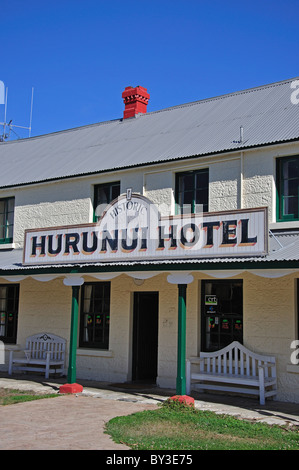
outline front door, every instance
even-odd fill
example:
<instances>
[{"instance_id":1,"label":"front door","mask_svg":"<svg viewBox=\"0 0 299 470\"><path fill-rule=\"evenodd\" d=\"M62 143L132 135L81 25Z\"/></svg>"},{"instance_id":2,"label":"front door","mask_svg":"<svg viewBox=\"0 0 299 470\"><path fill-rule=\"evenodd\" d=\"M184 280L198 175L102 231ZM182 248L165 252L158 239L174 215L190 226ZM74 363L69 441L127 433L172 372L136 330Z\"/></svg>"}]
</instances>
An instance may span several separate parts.
<instances>
[{"instance_id":1,"label":"front door","mask_svg":"<svg viewBox=\"0 0 299 470\"><path fill-rule=\"evenodd\" d=\"M135 381L144 381L150 383L156 383L157 371L158 334L158 292L135 292L134 295L133 318L133 347L132 370L132 379Z\"/></svg>"}]
</instances>

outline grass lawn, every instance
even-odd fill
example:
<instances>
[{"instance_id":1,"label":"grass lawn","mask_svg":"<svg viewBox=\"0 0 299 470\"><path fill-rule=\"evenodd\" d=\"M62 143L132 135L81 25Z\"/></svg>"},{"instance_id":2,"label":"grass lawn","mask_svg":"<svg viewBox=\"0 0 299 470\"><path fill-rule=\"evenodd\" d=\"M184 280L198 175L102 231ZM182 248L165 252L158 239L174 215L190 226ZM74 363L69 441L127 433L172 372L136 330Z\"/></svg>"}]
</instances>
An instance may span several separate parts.
<instances>
[{"instance_id":1,"label":"grass lawn","mask_svg":"<svg viewBox=\"0 0 299 470\"><path fill-rule=\"evenodd\" d=\"M127 416L114 418L107 423L106 430L115 442L123 443L133 449L140 450L299 450L299 429L268 425L263 423L251 422L224 415L218 415L214 412L202 411L183 405L166 401L159 409L140 412Z\"/></svg>"},{"instance_id":2,"label":"grass lawn","mask_svg":"<svg viewBox=\"0 0 299 470\"><path fill-rule=\"evenodd\" d=\"M33 391L24 391L11 389L1 388L0 391L0 405L9 405L21 402L31 401L34 400L46 398L50 398L58 396L58 394L38 394Z\"/></svg>"}]
</instances>

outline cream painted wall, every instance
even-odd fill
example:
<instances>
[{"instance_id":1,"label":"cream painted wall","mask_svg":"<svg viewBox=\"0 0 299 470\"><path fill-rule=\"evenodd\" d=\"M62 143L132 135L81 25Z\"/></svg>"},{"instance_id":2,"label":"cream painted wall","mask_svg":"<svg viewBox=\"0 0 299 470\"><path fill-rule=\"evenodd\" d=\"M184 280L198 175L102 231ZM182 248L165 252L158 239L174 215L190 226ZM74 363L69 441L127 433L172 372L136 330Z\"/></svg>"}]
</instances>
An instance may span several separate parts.
<instances>
[{"instance_id":1,"label":"cream painted wall","mask_svg":"<svg viewBox=\"0 0 299 470\"><path fill-rule=\"evenodd\" d=\"M17 340L18 344L25 345L25 340L27 336L45 331L55 333L65 338L69 338L71 311L71 288L63 285L63 278L58 278L52 281L44 282L38 281L28 278L20 283L20 296Z\"/></svg>"},{"instance_id":2,"label":"cream painted wall","mask_svg":"<svg viewBox=\"0 0 299 470\"><path fill-rule=\"evenodd\" d=\"M72 179L67 179L54 182L1 190L0 197L15 196L14 242L18 248L23 246L25 228L36 228L78 224L93 222L93 186L97 184L119 180L121 184L121 192L125 193L128 188L132 188L133 192L143 194L159 206L162 215L175 214L175 176L176 172L191 170L199 168L209 168L209 212L253 207L268 206L269 210L269 219L271 223L275 222L276 212L275 171L275 158L284 155L299 154L299 145L288 144L284 145L267 147L256 150L244 151L242 158L240 153L228 154L181 161L147 167Z\"/></svg>"},{"instance_id":3,"label":"cream painted wall","mask_svg":"<svg viewBox=\"0 0 299 470\"><path fill-rule=\"evenodd\" d=\"M290 343L296 338L297 323L296 286L296 275L290 275L274 279L265 278L246 273L244 277L244 345L253 350L259 353L276 356L277 362L278 388L277 400L299 402L299 366L291 365L291 354L293 350Z\"/></svg>"},{"instance_id":4,"label":"cream painted wall","mask_svg":"<svg viewBox=\"0 0 299 470\"><path fill-rule=\"evenodd\" d=\"M25 229L40 227L86 223L92 221L93 184L120 179L122 193L130 186L134 192L142 193L156 203L163 206L162 215L167 215L167 206L174 213L175 172L209 167L210 181L210 211L215 211L248 207L269 206L270 222L275 222L275 158L284 155L299 154L299 145L288 144L244 152L242 161L240 154L217 155L190 161L173 162L166 165L95 176L12 189L2 190L1 197L16 196L14 242L22 247ZM109 352L78 350L77 368L78 378L90 378L109 381L124 381L130 379L132 354L132 295L135 290L158 290L160 294L158 385L166 387L175 385L177 336L177 287L167 283L165 273L148 280L139 288L131 278L125 275L112 281L110 347ZM279 382L278 399L298 401L299 375L294 367L289 367L290 357L290 343L296 336L295 275L277 279L266 279L245 273L244 278L244 340L246 345L258 352L277 355L278 360ZM71 289L64 286L61 278L43 283L29 279L21 282L18 333L18 343L23 346L27 335L47 330L69 339L71 303ZM188 286L187 311L187 355L197 355L200 342L200 274L196 273L194 282Z\"/></svg>"},{"instance_id":5,"label":"cream painted wall","mask_svg":"<svg viewBox=\"0 0 299 470\"><path fill-rule=\"evenodd\" d=\"M162 273L144 281L143 285L137 286L131 277L123 274L111 281L111 315L109 351L96 351L78 348L77 361L77 378L114 382L123 382L131 379L132 351L133 293L139 291L159 291L158 369L158 386L175 388L176 383L178 287L167 282L167 273ZM295 286L296 276L290 275L276 279L265 278L248 273L244 273L236 278L243 279L244 297L243 315L244 325L244 345L255 352L268 355L275 355L277 359L278 385L278 400L299 402L299 366L291 366L290 357L292 352L291 343L295 338L296 312ZM24 348L26 336L41 332L51 332L67 339L69 345L71 302L71 288L64 286L62 278L47 282L41 282L28 278L20 283L20 304L17 345ZM199 273L192 273L195 281L187 287L187 327L186 331L187 357L197 355L200 349L200 314L201 280L210 278ZM95 280L92 276L84 278L86 282Z\"/></svg>"},{"instance_id":6,"label":"cream painted wall","mask_svg":"<svg viewBox=\"0 0 299 470\"><path fill-rule=\"evenodd\" d=\"M157 383L162 387L175 387L177 352L177 303L178 289L176 285L172 285L167 282L167 274L158 275L146 280L141 286L137 286L131 277L124 274L111 281L111 315L109 347L109 352L95 352L78 350L77 366L78 378L93 379L116 382L127 381L131 379L132 363L132 339L133 317L133 293L145 291L159 291L158 374ZM188 299L189 307L187 315L187 333L188 351L197 351L197 335L193 335L197 327L197 294L196 283L188 291Z\"/></svg>"}]
</instances>

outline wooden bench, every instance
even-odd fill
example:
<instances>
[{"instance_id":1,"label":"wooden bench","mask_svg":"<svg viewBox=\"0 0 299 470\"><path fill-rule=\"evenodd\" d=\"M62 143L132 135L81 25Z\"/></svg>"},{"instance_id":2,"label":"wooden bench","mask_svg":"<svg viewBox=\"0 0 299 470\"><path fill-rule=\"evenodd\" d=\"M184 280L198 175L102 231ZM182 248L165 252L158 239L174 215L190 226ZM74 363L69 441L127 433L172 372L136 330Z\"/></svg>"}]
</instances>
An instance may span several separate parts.
<instances>
[{"instance_id":1,"label":"wooden bench","mask_svg":"<svg viewBox=\"0 0 299 470\"><path fill-rule=\"evenodd\" d=\"M199 357L192 357L187 360L186 371L186 392L190 395L191 389L208 390L212 390L241 393L259 395L261 405L265 405L265 398L276 395L277 386L276 369L276 361L275 357L269 356L265 356L251 352L238 342L236 340L226 347L218 351L209 353L205 352L201 352Z\"/></svg>"},{"instance_id":2,"label":"wooden bench","mask_svg":"<svg viewBox=\"0 0 299 470\"><path fill-rule=\"evenodd\" d=\"M62 376L64 374L65 356L66 340L50 333L41 333L28 337L26 340L26 346L21 357L14 355L14 351L10 351L9 363L9 367L8 371L9 375L12 375L13 369L18 370L38 372L45 372L45 378L48 379L50 373L55 373L59 372Z\"/></svg>"}]
</instances>

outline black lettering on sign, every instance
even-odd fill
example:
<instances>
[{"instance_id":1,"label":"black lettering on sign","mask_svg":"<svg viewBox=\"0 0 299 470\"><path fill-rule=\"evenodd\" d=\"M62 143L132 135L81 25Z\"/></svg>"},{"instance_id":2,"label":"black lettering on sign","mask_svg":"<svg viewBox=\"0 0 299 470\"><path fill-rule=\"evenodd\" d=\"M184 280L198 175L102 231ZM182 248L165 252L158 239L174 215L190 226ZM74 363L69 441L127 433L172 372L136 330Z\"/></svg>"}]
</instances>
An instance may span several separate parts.
<instances>
[{"instance_id":1,"label":"black lettering on sign","mask_svg":"<svg viewBox=\"0 0 299 470\"><path fill-rule=\"evenodd\" d=\"M237 242L236 227L237 229L237 221L235 220L226 220L228 221L223 221L223 231L222 246L234 246Z\"/></svg>"},{"instance_id":2,"label":"black lettering on sign","mask_svg":"<svg viewBox=\"0 0 299 470\"><path fill-rule=\"evenodd\" d=\"M190 223L188 224L187 224L182 227L180 241L184 248L188 247L189 248L195 245L198 241L200 236L199 229L195 224L191 223ZM192 231L193 235L192 239L187 240L187 233Z\"/></svg>"},{"instance_id":3,"label":"black lettering on sign","mask_svg":"<svg viewBox=\"0 0 299 470\"><path fill-rule=\"evenodd\" d=\"M59 234L55 236L56 242L56 247L54 250L53 245L53 239L54 235L49 235L48 238L48 252L49 256L55 256L61 252L62 246L62 234Z\"/></svg>"},{"instance_id":4,"label":"black lettering on sign","mask_svg":"<svg viewBox=\"0 0 299 470\"><path fill-rule=\"evenodd\" d=\"M90 246L88 246L88 238L89 232L83 232L82 235L82 252L85 254L92 253L96 251L97 250L98 240L97 233L93 231L91 232L92 240L92 245Z\"/></svg>"},{"instance_id":5,"label":"black lettering on sign","mask_svg":"<svg viewBox=\"0 0 299 470\"><path fill-rule=\"evenodd\" d=\"M161 250L165 248L165 240L171 240L170 247L170 249L173 249L177 247L176 232L177 226L175 225L170 225L168 234L165 234L165 227L163 226L159 226L158 228L159 238L158 243L158 247L157 249Z\"/></svg>"},{"instance_id":6,"label":"black lettering on sign","mask_svg":"<svg viewBox=\"0 0 299 470\"><path fill-rule=\"evenodd\" d=\"M257 243L257 236L250 238L248 236L248 227L249 219L242 219L240 220L241 228L241 241L240 245L251 245L251 246Z\"/></svg>"},{"instance_id":7,"label":"black lettering on sign","mask_svg":"<svg viewBox=\"0 0 299 470\"><path fill-rule=\"evenodd\" d=\"M78 244L80 240L80 237L78 233L69 233L65 235L65 247L64 254L66 255L70 254L70 248L72 248L74 254L79 254Z\"/></svg>"},{"instance_id":8,"label":"black lettering on sign","mask_svg":"<svg viewBox=\"0 0 299 470\"><path fill-rule=\"evenodd\" d=\"M108 230L104 230L102 233L102 241L100 253L106 253L107 251L107 243L108 243L112 252L116 252L118 247L118 230L114 230L114 238L112 238L109 231Z\"/></svg>"},{"instance_id":9,"label":"black lettering on sign","mask_svg":"<svg viewBox=\"0 0 299 470\"><path fill-rule=\"evenodd\" d=\"M45 256L45 250L46 240L46 236L42 236L40 237L40 241L38 244L37 239L38 238L37 236L33 236L32 239L32 246L31 255L32 257L36 256L37 252L37 249L41 250L39 256Z\"/></svg>"}]
</instances>

